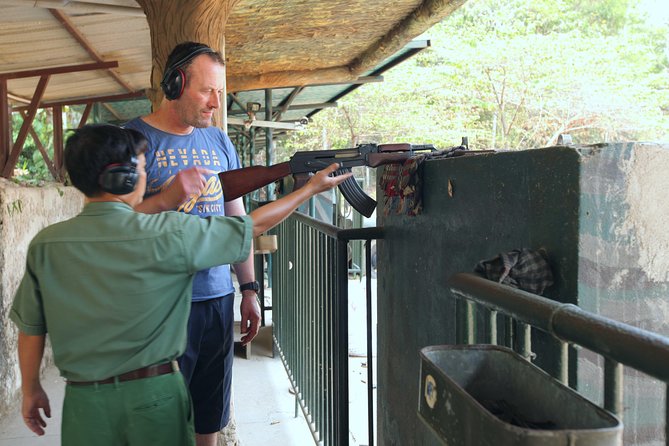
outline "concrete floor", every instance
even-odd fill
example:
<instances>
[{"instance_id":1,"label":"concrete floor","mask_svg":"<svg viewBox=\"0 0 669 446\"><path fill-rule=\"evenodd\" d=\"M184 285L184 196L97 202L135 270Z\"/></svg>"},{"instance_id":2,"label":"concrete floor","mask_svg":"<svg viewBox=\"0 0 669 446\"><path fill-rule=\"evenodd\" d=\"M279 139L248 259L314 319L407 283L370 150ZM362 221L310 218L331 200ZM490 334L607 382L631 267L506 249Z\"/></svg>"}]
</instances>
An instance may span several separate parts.
<instances>
[{"instance_id":1,"label":"concrete floor","mask_svg":"<svg viewBox=\"0 0 669 446\"><path fill-rule=\"evenodd\" d=\"M240 446L263 446L268 444L283 446L308 446L314 444L314 440L300 409L296 409L295 399L290 390L290 383L280 358L272 355L271 312L268 312L268 326L262 328L257 338L253 341L249 357L242 351L237 353L234 361L233 380L234 416ZM367 368L365 353L365 330L364 282L350 281L349 317L350 389L350 446L360 446L368 444L367 433ZM12 416L0 420L0 446L60 446L60 422L64 385L55 368L51 367L45 373L43 384L51 402L52 416L48 423L45 436L37 437L25 427L20 416L19 401Z\"/></svg>"}]
</instances>

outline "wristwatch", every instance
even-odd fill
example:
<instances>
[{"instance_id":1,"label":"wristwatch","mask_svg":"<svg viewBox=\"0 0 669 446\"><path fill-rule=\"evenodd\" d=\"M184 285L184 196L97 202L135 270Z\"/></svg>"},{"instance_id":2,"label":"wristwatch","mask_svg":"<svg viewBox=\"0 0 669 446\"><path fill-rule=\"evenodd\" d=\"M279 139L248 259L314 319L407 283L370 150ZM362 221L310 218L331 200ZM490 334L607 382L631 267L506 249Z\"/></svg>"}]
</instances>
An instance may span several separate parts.
<instances>
[{"instance_id":1,"label":"wristwatch","mask_svg":"<svg viewBox=\"0 0 669 446\"><path fill-rule=\"evenodd\" d=\"M251 290L257 293L259 293L258 292L260 288L258 281L252 281L254 282L250 282L242 284L241 284L239 288L240 292Z\"/></svg>"}]
</instances>

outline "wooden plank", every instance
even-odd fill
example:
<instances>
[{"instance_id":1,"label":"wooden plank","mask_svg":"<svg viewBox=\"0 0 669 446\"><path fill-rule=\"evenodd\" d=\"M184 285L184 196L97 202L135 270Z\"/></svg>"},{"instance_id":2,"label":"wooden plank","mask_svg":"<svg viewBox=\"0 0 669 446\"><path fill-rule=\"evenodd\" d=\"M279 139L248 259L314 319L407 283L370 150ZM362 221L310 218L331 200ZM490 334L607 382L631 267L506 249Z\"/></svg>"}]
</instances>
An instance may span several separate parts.
<instances>
[{"instance_id":1,"label":"wooden plank","mask_svg":"<svg viewBox=\"0 0 669 446\"><path fill-rule=\"evenodd\" d=\"M81 117L78 127L79 128L83 127L86 123L91 112L93 105L93 103L87 103Z\"/></svg>"},{"instance_id":2,"label":"wooden plank","mask_svg":"<svg viewBox=\"0 0 669 446\"><path fill-rule=\"evenodd\" d=\"M86 105L101 102L112 102L127 99L131 99L144 97L144 93L139 91L138 92L115 95L80 98L75 98L67 100L61 101L44 102L39 104L39 108L48 108L56 106L75 105ZM22 111L27 110L30 106L20 106L12 108L12 111Z\"/></svg>"},{"instance_id":3,"label":"wooden plank","mask_svg":"<svg viewBox=\"0 0 669 446\"><path fill-rule=\"evenodd\" d=\"M37 86L27 114L27 118L22 125L12 150L9 154L8 158L2 171L2 176L6 178L11 178L18 159L29 130L35 117L38 107L46 89L50 76L46 75L40 77L40 80Z\"/></svg>"},{"instance_id":4,"label":"wooden plank","mask_svg":"<svg viewBox=\"0 0 669 446\"><path fill-rule=\"evenodd\" d=\"M21 71L6 73L0 73L0 79L8 79L6 80L14 79L52 75L94 70L107 69L118 67L118 61L111 61L109 62L100 62L58 67L47 68Z\"/></svg>"},{"instance_id":5,"label":"wooden plank","mask_svg":"<svg viewBox=\"0 0 669 446\"><path fill-rule=\"evenodd\" d=\"M62 181L64 177L65 168L64 170L63 143L64 145L63 136L63 131L62 106L55 106L53 109L53 135L54 157L54 166L56 170L57 176L55 177L57 181Z\"/></svg>"},{"instance_id":6,"label":"wooden plank","mask_svg":"<svg viewBox=\"0 0 669 446\"><path fill-rule=\"evenodd\" d=\"M0 173L4 168L7 160L9 156L12 139L12 134L10 122L11 116L9 105L7 81L4 79L0 79L0 135L4 135L4 137L0 137Z\"/></svg>"},{"instance_id":7,"label":"wooden plank","mask_svg":"<svg viewBox=\"0 0 669 446\"><path fill-rule=\"evenodd\" d=\"M54 179L58 180L58 174L51 159L48 154L43 144L39 138L39 136L34 129L35 128L31 125L29 132L30 135L41 154L49 171ZM25 122L27 118L27 112L23 111L21 114Z\"/></svg>"},{"instance_id":8,"label":"wooden plank","mask_svg":"<svg viewBox=\"0 0 669 446\"><path fill-rule=\"evenodd\" d=\"M101 63L105 61L102 58L96 51L93 46L77 28L65 14L55 9L49 9L49 11L61 24L67 31L91 57L94 61ZM107 72L115 81L127 91L134 91L134 89L126 82L117 73L110 69Z\"/></svg>"}]
</instances>

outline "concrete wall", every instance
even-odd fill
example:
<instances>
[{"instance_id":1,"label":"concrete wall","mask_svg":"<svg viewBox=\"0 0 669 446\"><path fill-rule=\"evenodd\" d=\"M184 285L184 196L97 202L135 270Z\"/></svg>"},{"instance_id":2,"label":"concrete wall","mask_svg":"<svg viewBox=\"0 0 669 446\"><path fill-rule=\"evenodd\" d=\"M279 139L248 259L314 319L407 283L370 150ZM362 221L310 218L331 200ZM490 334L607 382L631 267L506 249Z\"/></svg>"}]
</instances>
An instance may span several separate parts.
<instances>
[{"instance_id":1,"label":"concrete wall","mask_svg":"<svg viewBox=\"0 0 669 446\"><path fill-rule=\"evenodd\" d=\"M42 228L75 215L80 211L83 205L83 196L76 189L58 184L50 184L40 187L23 187L0 177L0 416L4 415L17 400L20 387L20 376L16 351L17 331L15 326L8 317L14 295L25 270L25 258L30 241ZM47 349L47 362L51 360L50 350Z\"/></svg>"},{"instance_id":2,"label":"concrete wall","mask_svg":"<svg viewBox=\"0 0 669 446\"><path fill-rule=\"evenodd\" d=\"M424 211L420 216L384 215L381 203L377 214L388 235L378 245L378 442L383 445L438 445L439 441L418 418L419 351L423 346L456 343L461 340L455 318L463 310L447 289L447 279L456 272L472 272L477 262L516 248L546 248L556 282L544 295L558 301L574 303L609 316L613 306L618 319L646 328L657 329L658 324L646 324L648 314L664 309L669 302L666 297L669 254L669 235L661 224L669 220L669 208L661 195L668 188L653 189L667 183L661 173L669 171L669 152L667 148L620 145L583 148L550 148L430 161L424 164ZM585 366L576 367L576 355L572 355L570 382L602 380L596 360ZM533 336L533 351L538 353L537 363L551 372L556 366L542 353L555 348L555 342L545 336ZM616 290L627 290L622 297L610 292L613 285ZM634 416L625 419L627 426Z\"/></svg>"},{"instance_id":3,"label":"concrete wall","mask_svg":"<svg viewBox=\"0 0 669 446\"><path fill-rule=\"evenodd\" d=\"M620 144L581 150L580 211L578 293L580 305L586 310L648 330L669 336L669 229L669 207L666 196L669 186L669 147L655 144ZM665 386L631 369L625 369L624 381L625 393L624 408L625 444L646 445L662 444L665 402L661 397L665 392ZM600 357L584 352L579 358L579 389L594 401L602 401L601 371L604 365Z\"/></svg>"}]
</instances>

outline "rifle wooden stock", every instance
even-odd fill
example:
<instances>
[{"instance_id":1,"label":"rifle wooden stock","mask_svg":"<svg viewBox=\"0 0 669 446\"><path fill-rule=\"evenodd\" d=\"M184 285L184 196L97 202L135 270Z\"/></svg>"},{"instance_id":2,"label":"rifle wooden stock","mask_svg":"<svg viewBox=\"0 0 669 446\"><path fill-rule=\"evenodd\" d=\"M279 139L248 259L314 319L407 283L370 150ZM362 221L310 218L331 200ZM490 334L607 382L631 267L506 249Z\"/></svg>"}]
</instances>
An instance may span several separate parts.
<instances>
[{"instance_id":1,"label":"rifle wooden stock","mask_svg":"<svg viewBox=\"0 0 669 446\"><path fill-rule=\"evenodd\" d=\"M269 167L263 166L254 166L222 172L218 174L222 186L225 202L231 201L291 174L289 162L283 162Z\"/></svg>"}]
</instances>

